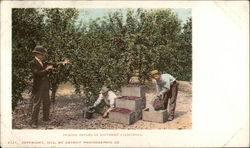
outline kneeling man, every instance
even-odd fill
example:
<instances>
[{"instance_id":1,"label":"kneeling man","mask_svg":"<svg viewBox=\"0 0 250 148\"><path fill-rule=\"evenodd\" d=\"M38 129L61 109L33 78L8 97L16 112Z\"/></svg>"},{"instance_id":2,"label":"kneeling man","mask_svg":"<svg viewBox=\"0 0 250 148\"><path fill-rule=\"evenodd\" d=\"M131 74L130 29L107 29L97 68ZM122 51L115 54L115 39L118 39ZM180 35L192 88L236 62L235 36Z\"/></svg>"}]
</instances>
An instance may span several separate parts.
<instances>
[{"instance_id":1,"label":"kneeling man","mask_svg":"<svg viewBox=\"0 0 250 148\"><path fill-rule=\"evenodd\" d=\"M115 105L115 100L117 97L114 92L110 90L105 86L103 86L100 92L100 94L98 98L95 102L94 105L89 107L91 109L93 109L94 108L96 113L98 113L102 114L103 118L109 117L108 116L109 112L113 109L114 109Z\"/></svg>"}]
</instances>

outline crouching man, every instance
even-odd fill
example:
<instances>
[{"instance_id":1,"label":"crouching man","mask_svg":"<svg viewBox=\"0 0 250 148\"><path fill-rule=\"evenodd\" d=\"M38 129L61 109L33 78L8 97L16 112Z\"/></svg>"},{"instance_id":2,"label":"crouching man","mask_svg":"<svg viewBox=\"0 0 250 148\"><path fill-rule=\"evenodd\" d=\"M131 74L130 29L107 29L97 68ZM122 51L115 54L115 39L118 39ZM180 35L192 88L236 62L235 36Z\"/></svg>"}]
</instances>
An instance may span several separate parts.
<instances>
[{"instance_id":1,"label":"crouching man","mask_svg":"<svg viewBox=\"0 0 250 148\"><path fill-rule=\"evenodd\" d=\"M115 105L115 100L117 97L114 93L114 92L109 90L108 88L104 86L104 88L103 86L100 92L100 94L98 98L95 102L94 105L89 107L89 109L95 109L95 112L98 113L102 114L103 119L104 118L108 117L109 112L113 109L114 109Z\"/></svg>"},{"instance_id":2,"label":"crouching man","mask_svg":"<svg viewBox=\"0 0 250 148\"><path fill-rule=\"evenodd\" d=\"M167 109L169 103L168 115L169 113L168 121L172 121L174 119L174 115L176 106L176 103L178 91L178 86L179 84L174 77L169 74L160 74L158 70L154 70L150 72L151 77L156 80L156 86L158 94L157 96L163 98L164 102L164 109Z\"/></svg>"}]
</instances>

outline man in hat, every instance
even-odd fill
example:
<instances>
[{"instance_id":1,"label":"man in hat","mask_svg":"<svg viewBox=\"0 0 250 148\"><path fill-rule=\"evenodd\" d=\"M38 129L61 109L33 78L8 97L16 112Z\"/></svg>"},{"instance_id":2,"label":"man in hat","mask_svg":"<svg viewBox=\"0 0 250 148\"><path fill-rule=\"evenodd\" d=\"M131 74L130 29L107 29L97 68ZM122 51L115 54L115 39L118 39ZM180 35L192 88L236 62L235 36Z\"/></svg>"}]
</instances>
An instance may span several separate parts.
<instances>
[{"instance_id":1,"label":"man in hat","mask_svg":"<svg viewBox=\"0 0 250 148\"><path fill-rule=\"evenodd\" d=\"M43 47L44 46L36 46L34 50L33 49L34 56L34 60L31 61L30 66L32 71L33 77L32 99L32 112L31 123L30 123L33 128L36 128L38 125L38 117L41 104L42 102L43 110L43 121L47 122L47 121L51 120L49 119L50 107L50 103L49 92L50 86L48 78L48 72L53 69L53 66L51 65L47 65L44 61L45 55L45 51ZM69 63L68 61L64 61L57 64L64 64L62 65Z\"/></svg>"},{"instance_id":2,"label":"man in hat","mask_svg":"<svg viewBox=\"0 0 250 148\"><path fill-rule=\"evenodd\" d=\"M104 118L108 117L109 112L113 109L114 109L115 105L115 100L117 97L114 92L109 90L106 86L103 86L100 92L100 94L98 98L95 102L94 105L89 107L91 109L95 108L95 112L102 114L103 119Z\"/></svg>"},{"instance_id":3,"label":"man in hat","mask_svg":"<svg viewBox=\"0 0 250 148\"><path fill-rule=\"evenodd\" d=\"M174 119L175 108L176 106L176 101L178 93L178 86L179 84L173 76L169 74L160 74L158 70L154 70L150 72L151 77L156 80L156 84L157 92L158 92L157 96L163 98L164 102L164 108L167 109L168 105L168 101L169 103L169 115L168 120L171 121ZM170 103L169 101L170 99Z\"/></svg>"}]
</instances>

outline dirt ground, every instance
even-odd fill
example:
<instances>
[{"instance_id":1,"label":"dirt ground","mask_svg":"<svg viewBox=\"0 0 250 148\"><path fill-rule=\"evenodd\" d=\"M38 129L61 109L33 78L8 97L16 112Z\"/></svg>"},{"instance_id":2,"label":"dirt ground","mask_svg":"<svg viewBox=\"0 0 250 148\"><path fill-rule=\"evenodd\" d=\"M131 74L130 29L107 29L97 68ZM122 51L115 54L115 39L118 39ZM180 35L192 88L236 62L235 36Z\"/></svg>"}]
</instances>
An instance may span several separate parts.
<instances>
[{"instance_id":1,"label":"dirt ground","mask_svg":"<svg viewBox=\"0 0 250 148\"><path fill-rule=\"evenodd\" d=\"M92 119L84 119L82 115L82 111L84 106L83 102L80 96L74 93L74 89L71 84L67 83L60 86L57 94L55 106L54 109L51 109L51 121L45 124L42 120L42 111L40 110L39 120L39 124L38 129L176 129L180 130L185 129L192 129L192 85L190 82L180 81L178 96L175 115L175 119L172 121L168 121L164 123L157 123L140 120L135 123L131 125L126 125L115 123L110 122L108 118L104 119L98 114L94 114ZM28 113L29 103L30 96L26 93L23 93L24 101L20 102L12 114L12 125L13 129L31 129L29 122L31 118ZM149 103L154 95L154 88L152 84L147 86L146 93L147 107L149 107L148 101Z\"/></svg>"}]
</instances>

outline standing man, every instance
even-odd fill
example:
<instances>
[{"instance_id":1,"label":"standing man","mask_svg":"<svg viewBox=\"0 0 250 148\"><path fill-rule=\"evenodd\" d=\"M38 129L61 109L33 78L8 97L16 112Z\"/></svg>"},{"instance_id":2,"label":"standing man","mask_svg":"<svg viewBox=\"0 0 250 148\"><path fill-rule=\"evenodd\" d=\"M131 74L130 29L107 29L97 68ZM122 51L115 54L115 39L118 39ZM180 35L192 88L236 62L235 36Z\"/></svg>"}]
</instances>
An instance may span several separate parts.
<instances>
[{"instance_id":1,"label":"standing man","mask_svg":"<svg viewBox=\"0 0 250 148\"><path fill-rule=\"evenodd\" d=\"M169 103L169 114L168 121L172 121L174 118L175 109L176 105L176 101L178 93L178 86L179 84L174 77L169 74L160 74L158 70L154 70L150 72L151 77L156 80L157 96L163 98L164 102L164 108L167 109L168 105L168 101ZM170 99L170 103L169 101Z\"/></svg>"},{"instance_id":2,"label":"standing man","mask_svg":"<svg viewBox=\"0 0 250 148\"><path fill-rule=\"evenodd\" d=\"M36 46L34 50L33 51L35 57L33 61L31 61L30 65L33 75L33 79L32 98L32 112L31 123L30 123L33 128L37 128L38 124L38 117L41 104L42 102L43 110L43 121L47 122L47 121L51 120L49 119L50 107L50 101L49 92L50 86L48 78L48 72L53 69L53 66L51 65L47 65L44 61L45 55L45 51L43 47L44 46ZM64 64L62 65L69 63L68 61L63 61L65 62L60 62L60 64Z\"/></svg>"},{"instance_id":3,"label":"standing man","mask_svg":"<svg viewBox=\"0 0 250 148\"><path fill-rule=\"evenodd\" d=\"M117 97L114 92L109 90L106 86L103 86L100 92L100 94L98 98L95 102L94 105L89 107L91 109L95 108L95 112L102 114L103 119L104 118L108 117L109 112L113 109L114 109L115 105L115 100Z\"/></svg>"}]
</instances>

